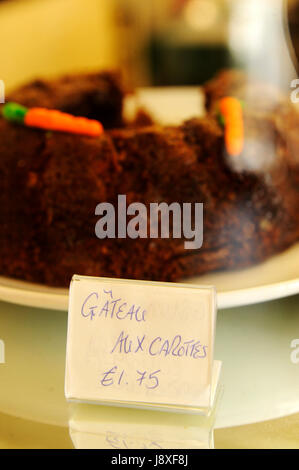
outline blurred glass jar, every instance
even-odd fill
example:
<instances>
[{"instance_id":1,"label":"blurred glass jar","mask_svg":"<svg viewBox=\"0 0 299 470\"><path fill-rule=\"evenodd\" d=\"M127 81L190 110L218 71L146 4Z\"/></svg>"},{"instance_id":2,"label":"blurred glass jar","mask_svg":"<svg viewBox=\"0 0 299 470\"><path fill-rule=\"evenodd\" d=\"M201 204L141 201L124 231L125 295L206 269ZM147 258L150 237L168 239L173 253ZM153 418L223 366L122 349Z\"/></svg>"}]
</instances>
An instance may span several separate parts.
<instances>
[{"instance_id":1,"label":"blurred glass jar","mask_svg":"<svg viewBox=\"0 0 299 470\"><path fill-rule=\"evenodd\" d=\"M298 50L298 34L299 13L298 0L172 0L141 2L137 0L116 0L118 23L122 46L121 61L134 84L173 85L189 85L200 84L211 78L220 69L231 67L240 67L255 71L263 78L289 86L290 76L294 77L294 50Z\"/></svg>"}]
</instances>

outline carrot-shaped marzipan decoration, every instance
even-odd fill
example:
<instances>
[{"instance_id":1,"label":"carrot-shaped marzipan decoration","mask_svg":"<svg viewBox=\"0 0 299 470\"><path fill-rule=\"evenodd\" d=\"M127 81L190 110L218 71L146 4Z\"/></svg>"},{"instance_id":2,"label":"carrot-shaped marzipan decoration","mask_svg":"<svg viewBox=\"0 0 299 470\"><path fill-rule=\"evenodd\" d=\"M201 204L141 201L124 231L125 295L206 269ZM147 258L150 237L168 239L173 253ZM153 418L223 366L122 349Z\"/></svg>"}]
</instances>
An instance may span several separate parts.
<instances>
[{"instance_id":1,"label":"carrot-shaped marzipan decoration","mask_svg":"<svg viewBox=\"0 0 299 470\"><path fill-rule=\"evenodd\" d=\"M78 117L56 110L52 110L44 108L31 108L29 109L16 103L11 102L4 105L2 109L2 114L4 118L10 121L19 123L29 127L34 127L44 129L50 131L59 131L77 134L81 134L96 137L100 135L103 131L103 125L98 121L89 119L82 117Z\"/></svg>"},{"instance_id":2,"label":"carrot-shaped marzipan decoration","mask_svg":"<svg viewBox=\"0 0 299 470\"><path fill-rule=\"evenodd\" d=\"M244 130L243 113L241 101L233 97L228 96L221 99L219 103L219 108L224 126L225 141L226 149L229 154L233 156L238 156L242 152L244 144Z\"/></svg>"}]
</instances>

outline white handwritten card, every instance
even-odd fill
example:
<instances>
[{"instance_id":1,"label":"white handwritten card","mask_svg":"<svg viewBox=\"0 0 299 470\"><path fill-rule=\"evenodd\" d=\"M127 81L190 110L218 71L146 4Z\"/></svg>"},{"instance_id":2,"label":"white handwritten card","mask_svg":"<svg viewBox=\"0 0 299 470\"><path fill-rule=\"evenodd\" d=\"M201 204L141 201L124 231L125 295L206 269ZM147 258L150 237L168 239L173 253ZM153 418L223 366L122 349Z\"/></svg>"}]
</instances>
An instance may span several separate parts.
<instances>
[{"instance_id":1,"label":"white handwritten card","mask_svg":"<svg viewBox=\"0 0 299 470\"><path fill-rule=\"evenodd\" d=\"M70 287L65 390L66 398L71 401L139 406L174 407L208 408L211 403L213 357L216 315L215 291L213 287L199 287L194 285L87 277L74 275Z\"/></svg>"}]
</instances>

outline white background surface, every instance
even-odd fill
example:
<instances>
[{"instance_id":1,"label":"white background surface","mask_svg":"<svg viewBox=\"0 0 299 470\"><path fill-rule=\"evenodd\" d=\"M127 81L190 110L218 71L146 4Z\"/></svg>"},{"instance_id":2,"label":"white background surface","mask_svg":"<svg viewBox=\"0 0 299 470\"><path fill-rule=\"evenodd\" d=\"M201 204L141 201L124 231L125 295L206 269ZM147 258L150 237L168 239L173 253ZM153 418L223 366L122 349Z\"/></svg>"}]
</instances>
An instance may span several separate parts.
<instances>
[{"instance_id":1,"label":"white background surface","mask_svg":"<svg viewBox=\"0 0 299 470\"><path fill-rule=\"evenodd\" d=\"M299 337L299 295L285 299L246 307L218 311L215 358L223 361L222 379L224 391L216 423L217 427L226 427L256 422L299 412L299 364L293 364L290 359L292 339ZM68 411L64 395L64 379L67 314L57 311L23 307L0 302L0 338L5 341L6 351L6 364L0 366L0 412L50 424L67 425Z\"/></svg>"}]
</instances>

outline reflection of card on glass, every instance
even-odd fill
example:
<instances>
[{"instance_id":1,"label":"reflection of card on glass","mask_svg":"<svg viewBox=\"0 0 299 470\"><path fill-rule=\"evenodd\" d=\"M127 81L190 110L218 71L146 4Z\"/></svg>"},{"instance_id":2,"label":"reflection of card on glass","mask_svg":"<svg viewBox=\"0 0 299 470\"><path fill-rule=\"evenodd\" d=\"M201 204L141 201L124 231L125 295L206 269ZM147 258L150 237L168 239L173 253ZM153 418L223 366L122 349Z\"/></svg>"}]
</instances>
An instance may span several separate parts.
<instances>
[{"instance_id":1,"label":"reflection of card on glass","mask_svg":"<svg viewBox=\"0 0 299 470\"><path fill-rule=\"evenodd\" d=\"M65 391L67 399L71 401L139 407L161 410L185 411L207 413L211 406L216 392L220 371L220 364L213 360L216 314L215 291L213 287L200 287L191 285L90 277L74 275L70 288Z\"/></svg>"}]
</instances>

